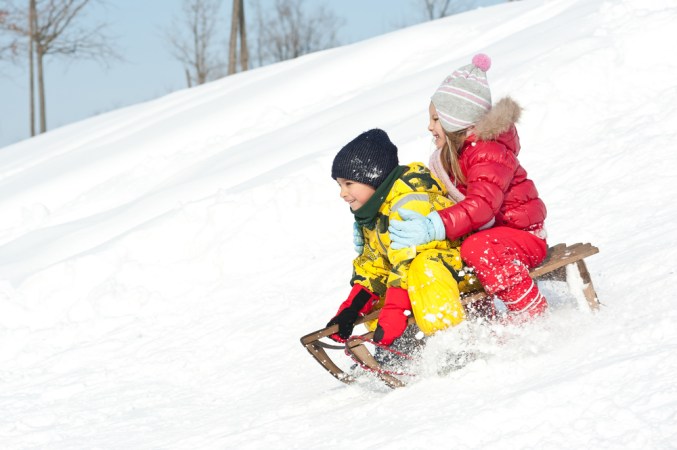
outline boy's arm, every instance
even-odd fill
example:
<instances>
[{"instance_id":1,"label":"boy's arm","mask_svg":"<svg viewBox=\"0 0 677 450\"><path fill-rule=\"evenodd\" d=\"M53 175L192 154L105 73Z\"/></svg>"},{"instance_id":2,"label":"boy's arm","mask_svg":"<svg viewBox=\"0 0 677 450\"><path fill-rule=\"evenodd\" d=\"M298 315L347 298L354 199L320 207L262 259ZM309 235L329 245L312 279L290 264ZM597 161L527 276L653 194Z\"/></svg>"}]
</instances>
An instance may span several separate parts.
<instances>
[{"instance_id":1,"label":"boy's arm","mask_svg":"<svg viewBox=\"0 0 677 450\"><path fill-rule=\"evenodd\" d=\"M386 283L388 272L379 261L368 257L363 249L362 254L353 260L353 275L351 281L352 289L348 297L340 306L337 312L326 326L339 325L339 332L329 337L338 342L343 342L351 335L355 322L358 317L368 314L376 307L380 307L379 303L386 290Z\"/></svg>"}]
</instances>

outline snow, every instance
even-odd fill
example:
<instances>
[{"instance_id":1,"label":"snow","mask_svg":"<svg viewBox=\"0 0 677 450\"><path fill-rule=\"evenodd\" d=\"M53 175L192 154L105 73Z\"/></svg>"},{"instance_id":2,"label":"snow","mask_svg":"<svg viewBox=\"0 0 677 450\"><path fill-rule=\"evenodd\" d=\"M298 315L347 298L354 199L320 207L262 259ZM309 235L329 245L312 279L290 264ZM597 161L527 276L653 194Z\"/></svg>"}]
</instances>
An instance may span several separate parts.
<instances>
[{"instance_id":1,"label":"snow","mask_svg":"<svg viewBox=\"0 0 677 450\"><path fill-rule=\"evenodd\" d=\"M3 449L418 448L677 448L677 307L674 300L677 161L677 60L672 59L677 8L673 0L525 0L482 9L238 75L82 121L0 150L0 445ZM426 127L428 99L441 80L481 51L493 57L488 77L495 101L509 94L525 108L520 128L523 149L520 157L549 207L549 242L593 242L601 251L586 260L603 307L597 314L584 313L564 285L543 283L554 314L523 329L507 329L491 334L467 323L432 338L423 354L421 375L405 388L392 391L368 380L348 387L328 375L299 344L299 337L325 325L347 294L353 254L351 216L330 176L331 162L339 148L363 131L381 126L399 147L401 162L427 161L432 148ZM445 349L470 347L484 355L458 371L438 374L438 362Z\"/></svg>"}]
</instances>

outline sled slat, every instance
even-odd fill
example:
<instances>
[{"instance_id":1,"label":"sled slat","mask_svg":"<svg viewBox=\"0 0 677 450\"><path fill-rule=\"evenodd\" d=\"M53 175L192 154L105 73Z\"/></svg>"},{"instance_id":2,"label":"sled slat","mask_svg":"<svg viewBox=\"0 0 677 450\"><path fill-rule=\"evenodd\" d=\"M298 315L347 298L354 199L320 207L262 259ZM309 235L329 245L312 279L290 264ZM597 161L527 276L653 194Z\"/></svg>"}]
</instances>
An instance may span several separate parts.
<instances>
[{"instance_id":1,"label":"sled slat","mask_svg":"<svg viewBox=\"0 0 677 450\"><path fill-rule=\"evenodd\" d=\"M595 310L599 309L599 305L600 303L595 292L591 278L586 265L583 259L579 259L576 263L578 267L580 275L582 279L584 284L583 291L585 297L591 310Z\"/></svg>"},{"instance_id":2,"label":"sled slat","mask_svg":"<svg viewBox=\"0 0 677 450\"><path fill-rule=\"evenodd\" d=\"M355 381L354 377L350 376L337 366L327 354L324 348L317 344L321 341L315 341L304 345L307 350L314 358L321 365L333 376L340 381L349 384Z\"/></svg>"},{"instance_id":3,"label":"sled slat","mask_svg":"<svg viewBox=\"0 0 677 450\"><path fill-rule=\"evenodd\" d=\"M588 243L584 244L574 244L550 256L539 266L530 271L531 278L537 278L545 274L553 271L559 268L575 262L584 258L595 254L599 252L598 248Z\"/></svg>"},{"instance_id":4,"label":"sled slat","mask_svg":"<svg viewBox=\"0 0 677 450\"><path fill-rule=\"evenodd\" d=\"M333 334L338 333L338 325L333 325L333 326L321 329L308 334L304 336L300 339L302 345L306 345L322 338L327 337ZM378 310L357 319L354 325L358 325L362 323L377 319L381 310Z\"/></svg>"}]
</instances>

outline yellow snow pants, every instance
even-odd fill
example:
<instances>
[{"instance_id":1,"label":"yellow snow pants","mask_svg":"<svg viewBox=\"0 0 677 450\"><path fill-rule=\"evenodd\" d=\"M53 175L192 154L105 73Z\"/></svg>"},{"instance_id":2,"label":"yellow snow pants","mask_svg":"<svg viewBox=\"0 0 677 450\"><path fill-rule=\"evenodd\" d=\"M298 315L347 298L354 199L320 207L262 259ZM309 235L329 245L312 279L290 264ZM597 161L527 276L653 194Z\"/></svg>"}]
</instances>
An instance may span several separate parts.
<instances>
[{"instance_id":1,"label":"yellow snow pants","mask_svg":"<svg viewBox=\"0 0 677 450\"><path fill-rule=\"evenodd\" d=\"M468 274L463 272L463 263L458 249L443 250L429 249L422 252L413 259L409 268L408 279L408 291L412 307L412 311L418 326L425 335L430 335L438 331L457 325L465 319L465 311L460 299L461 293L473 292L481 290L481 285L473 275Z\"/></svg>"}]
</instances>

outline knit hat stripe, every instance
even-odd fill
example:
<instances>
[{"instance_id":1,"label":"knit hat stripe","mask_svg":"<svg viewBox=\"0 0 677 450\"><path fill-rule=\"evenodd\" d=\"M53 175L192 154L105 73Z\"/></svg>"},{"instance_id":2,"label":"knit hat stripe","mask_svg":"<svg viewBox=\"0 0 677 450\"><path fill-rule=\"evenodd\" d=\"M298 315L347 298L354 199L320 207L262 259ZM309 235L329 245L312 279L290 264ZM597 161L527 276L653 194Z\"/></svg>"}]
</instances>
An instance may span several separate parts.
<instances>
[{"instance_id":1,"label":"knit hat stripe","mask_svg":"<svg viewBox=\"0 0 677 450\"><path fill-rule=\"evenodd\" d=\"M466 90L461 89L450 86L445 86L439 88L437 92L450 94L450 95L467 100L486 110L490 110L492 104L485 99Z\"/></svg>"},{"instance_id":2,"label":"knit hat stripe","mask_svg":"<svg viewBox=\"0 0 677 450\"><path fill-rule=\"evenodd\" d=\"M478 97L484 98L490 104L490 90L488 86L475 80L463 77L459 78L454 78L451 82L442 84L438 89L447 88L454 88L463 90L469 92Z\"/></svg>"},{"instance_id":3,"label":"knit hat stripe","mask_svg":"<svg viewBox=\"0 0 677 450\"><path fill-rule=\"evenodd\" d=\"M469 127L474 122L471 122L456 118L442 113L438 109L438 115L442 121L443 129L455 131L463 129Z\"/></svg>"},{"instance_id":4,"label":"knit hat stripe","mask_svg":"<svg viewBox=\"0 0 677 450\"><path fill-rule=\"evenodd\" d=\"M456 70L449 79L444 81L451 81L451 79L461 77L483 85L489 87L488 82L485 77L473 75L470 71L466 70Z\"/></svg>"}]
</instances>

